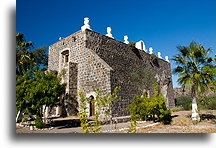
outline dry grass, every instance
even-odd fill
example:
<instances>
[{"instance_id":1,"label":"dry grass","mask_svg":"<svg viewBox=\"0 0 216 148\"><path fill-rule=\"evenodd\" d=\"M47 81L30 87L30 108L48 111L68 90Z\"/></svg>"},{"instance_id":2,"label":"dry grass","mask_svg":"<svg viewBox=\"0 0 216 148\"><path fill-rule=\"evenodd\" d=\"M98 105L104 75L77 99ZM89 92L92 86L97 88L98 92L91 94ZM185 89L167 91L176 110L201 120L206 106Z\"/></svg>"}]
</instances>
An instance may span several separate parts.
<instances>
[{"instance_id":1,"label":"dry grass","mask_svg":"<svg viewBox=\"0 0 216 148\"><path fill-rule=\"evenodd\" d=\"M155 126L146 128L139 129L137 132L140 133L216 133L216 129L215 122L216 124L216 119L208 119L202 120L202 121L197 123L193 122L189 116L192 113L189 111L182 111L180 112L176 112L175 115L179 115L177 117L173 118L171 125L167 125L159 124ZM207 111L201 111L198 113L203 114L208 114L215 115L215 110L209 110Z\"/></svg>"},{"instance_id":2,"label":"dry grass","mask_svg":"<svg viewBox=\"0 0 216 148\"><path fill-rule=\"evenodd\" d=\"M193 123L191 119L187 117L175 117L177 118L173 118L172 123L172 125L181 126L189 126L193 125Z\"/></svg>"},{"instance_id":3,"label":"dry grass","mask_svg":"<svg viewBox=\"0 0 216 148\"><path fill-rule=\"evenodd\" d=\"M191 122L187 120L185 121L188 123L176 123L169 125L165 125L161 124L151 127L139 129L138 130L137 132L140 133L214 133L216 132L215 125L207 125L203 123L200 123L195 125ZM181 118L180 120L182 120Z\"/></svg>"}]
</instances>

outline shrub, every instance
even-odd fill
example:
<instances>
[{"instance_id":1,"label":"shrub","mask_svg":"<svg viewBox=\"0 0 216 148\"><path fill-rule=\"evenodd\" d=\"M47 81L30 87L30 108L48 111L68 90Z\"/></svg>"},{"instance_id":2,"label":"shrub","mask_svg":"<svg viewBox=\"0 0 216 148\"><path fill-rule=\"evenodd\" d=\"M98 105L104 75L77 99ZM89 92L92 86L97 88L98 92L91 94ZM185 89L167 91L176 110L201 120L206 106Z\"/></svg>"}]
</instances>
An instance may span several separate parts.
<instances>
[{"instance_id":1,"label":"shrub","mask_svg":"<svg viewBox=\"0 0 216 148\"><path fill-rule=\"evenodd\" d=\"M99 120L100 110L101 112L103 107L103 112L105 115L107 120L109 118L111 123L111 118L110 118L112 115L111 110L114 99L115 100L119 98L119 96L117 96L117 93L120 89L120 87L115 87L114 91L113 93L109 93L105 95L102 95L103 92L98 89L94 90L97 95L94 101L95 107L94 122L91 124L88 119L88 103L90 102L91 98L92 97L86 98L80 89L80 91L78 91L80 98L80 103L78 116L80 120L81 124L81 130L85 132L86 133L100 133L101 125L101 121Z\"/></svg>"},{"instance_id":2,"label":"shrub","mask_svg":"<svg viewBox=\"0 0 216 148\"><path fill-rule=\"evenodd\" d=\"M152 120L155 122L157 116L157 120L165 124L169 124L171 121L171 114L170 110L167 109L166 105L166 101L163 97L161 93L159 93L158 89L159 88L155 86L154 89L154 94L152 97L148 97L146 94L140 95L142 96L137 96L132 99L132 104L128 106L131 113L131 119L136 120Z\"/></svg>"},{"instance_id":3,"label":"shrub","mask_svg":"<svg viewBox=\"0 0 216 148\"><path fill-rule=\"evenodd\" d=\"M134 47L135 47L136 43L137 42L131 41L130 40L129 45L130 45Z\"/></svg>"},{"instance_id":4,"label":"shrub","mask_svg":"<svg viewBox=\"0 0 216 148\"><path fill-rule=\"evenodd\" d=\"M163 123L164 124L170 124L172 119L171 115L171 111L165 108L164 109L160 109L159 115L158 115L159 117L159 121Z\"/></svg>"},{"instance_id":5,"label":"shrub","mask_svg":"<svg viewBox=\"0 0 216 148\"><path fill-rule=\"evenodd\" d=\"M201 109L203 109L216 110L216 96L206 97L207 96L203 97L205 96L201 97L198 99L198 107Z\"/></svg>"},{"instance_id":6,"label":"shrub","mask_svg":"<svg viewBox=\"0 0 216 148\"><path fill-rule=\"evenodd\" d=\"M43 128L45 125L43 122L41 117L37 116L35 122L36 129L37 128Z\"/></svg>"},{"instance_id":7,"label":"shrub","mask_svg":"<svg viewBox=\"0 0 216 148\"><path fill-rule=\"evenodd\" d=\"M199 97L197 101L198 107L199 109L203 109L206 110L204 109L215 110L216 108L216 96L206 97L207 96L202 96L200 97ZM192 105L192 100L190 96L182 96L176 99L177 100L176 102L176 106L181 107L185 110L191 110L192 107L191 103Z\"/></svg>"},{"instance_id":8,"label":"shrub","mask_svg":"<svg viewBox=\"0 0 216 148\"><path fill-rule=\"evenodd\" d=\"M179 106L178 106L175 107L170 110L173 112L175 112L184 110L183 107Z\"/></svg>"},{"instance_id":9,"label":"shrub","mask_svg":"<svg viewBox=\"0 0 216 148\"><path fill-rule=\"evenodd\" d=\"M183 107L184 110L191 110L192 106L192 100L190 96L180 96L182 97L178 97L176 100L176 106Z\"/></svg>"}]
</instances>

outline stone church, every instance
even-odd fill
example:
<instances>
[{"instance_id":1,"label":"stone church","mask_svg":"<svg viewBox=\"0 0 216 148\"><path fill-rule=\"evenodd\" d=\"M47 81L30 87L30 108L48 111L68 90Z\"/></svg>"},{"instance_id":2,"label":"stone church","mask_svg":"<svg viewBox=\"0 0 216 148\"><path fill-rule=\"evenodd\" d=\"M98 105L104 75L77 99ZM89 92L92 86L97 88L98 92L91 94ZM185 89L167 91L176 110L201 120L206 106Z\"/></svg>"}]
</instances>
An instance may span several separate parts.
<instances>
[{"instance_id":1,"label":"stone church","mask_svg":"<svg viewBox=\"0 0 216 148\"><path fill-rule=\"evenodd\" d=\"M141 66L144 72L149 70L149 66L153 70L154 76L163 96L167 101L168 108L174 107L174 103L171 70L169 61L167 55L163 61L160 51L157 56L153 59L153 50L150 46L148 54L143 41L140 41L136 43L135 47L129 44L127 36L124 36L124 42L115 40L111 32L111 27L107 27L107 34L104 35L91 30L89 23L89 18L84 18L84 24L81 28L81 30L65 38L60 38L59 41L49 47L48 64L48 70L54 70L60 73L63 69L64 74L61 82L67 83L65 97L64 95L63 99L66 116L76 115L78 111L79 103L78 91L81 89L85 96L94 98L96 97L94 91L97 88L105 93L113 92L113 91L116 86L120 86L121 90L117 94L122 98L114 103L114 107L112 111L113 116L126 116L130 114L126 107L130 104L133 97L142 94L144 90L152 92L152 89L148 90L142 86L143 91L139 89L132 74L137 68ZM89 109L89 116L94 115L94 105L90 102L88 107ZM56 115L59 114L59 109L56 109ZM62 108L61 112L63 112Z\"/></svg>"}]
</instances>

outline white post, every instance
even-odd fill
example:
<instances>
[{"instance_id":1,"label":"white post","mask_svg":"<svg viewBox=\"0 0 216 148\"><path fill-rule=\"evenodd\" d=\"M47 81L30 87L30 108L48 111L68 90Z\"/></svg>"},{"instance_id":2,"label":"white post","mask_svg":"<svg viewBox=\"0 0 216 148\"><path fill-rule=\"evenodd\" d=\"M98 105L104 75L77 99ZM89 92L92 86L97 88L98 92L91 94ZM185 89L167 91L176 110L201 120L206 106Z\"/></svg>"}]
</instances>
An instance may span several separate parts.
<instances>
[{"instance_id":1,"label":"white post","mask_svg":"<svg viewBox=\"0 0 216 148\"><path fill-rule=\"evenodd\" d=\"M153 48L151 46L149 49L149 54L152 54L153 52Z\"/></svg>"},{"instance_id":2,"label":"white post","mask_svg":"<svg viewBox=\"0 0 216 148\"><path fill-rule=\"evenodd\" d=\"M161 54L161 52L158 52L158 58L162 59Z\"/></svg>"},{"instance_id":3,"label":"white post","mask_svg":"<svg viewBox=\"0 0 216 148\"><path fill-rule=\"evenodd\" d=\"M109 38L114 38L112 35L111 30L112 32L112 28L111 27L107 27L107 32L106 36L111 37Z\"/></svg>"},{"instance_id":4,"label":"white post","mask_svg":"<svg viewBox=\"0 0 216 148\"><path fill-rule=\"evenodd\" d=\"M17 122L20 116L21 112L20 110L19 110L16 117L16 122Z\"/></svg>"},{"instance_id":5,"label":"white post","mask_svg":"<svg viewBox=\"0 0 216 148\"><path fill-rule=\"evenodd\" d=\"M165 61L169 62L168 56L165 56Z\"/></svg>"},{"instance_id":6,"label":"white post","mask_svg":"<svg viewBox=\"0 0 216 148\"><path fill-rule=\"evenodd\" d=\"M56 109L56 116L60 115L59 114L59 106L57 106Z\"/></svg>"},{"instance_id":7,"label":"white post","mask_svg":"<svg viewBox=\"0 0 216 148\"><path fill-rule=\"evenodd\" d=\"M124 37L124 43L129 44L128 37L126 34Z\"/></svg>"},{"instance_id":8,"label":"white post","mask_svg":"<svg viewBox=\"0 0 216 148\"><path fill-rule=\"evenodd\" d=\"M92 30L91 29L89 23L89 19L90 18L86 17L84 19L84 24L81 28L82 32L83 31L86 29Z\"/></svg>"}]
</instances>

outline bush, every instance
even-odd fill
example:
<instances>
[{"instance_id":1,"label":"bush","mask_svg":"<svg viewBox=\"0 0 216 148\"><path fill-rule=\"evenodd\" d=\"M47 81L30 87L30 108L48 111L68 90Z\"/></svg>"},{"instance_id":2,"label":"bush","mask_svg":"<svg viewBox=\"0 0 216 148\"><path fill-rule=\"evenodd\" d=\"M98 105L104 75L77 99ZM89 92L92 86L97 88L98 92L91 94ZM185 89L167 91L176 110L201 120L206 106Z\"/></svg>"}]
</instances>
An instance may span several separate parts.
<instances>
[{"instance_id":1,"label":"bush","mask_svg":"<svg viewBox=\"0 0 216 148\"><path fill-rule=\"evenodd\" d=\"M36 129L37 128L43 128L45 125L43 122L41 117L37 116L35 122Z\"/></svg>"},{"instance_id":2,"label":"bush","mask_svg":"<svg viewBox=\"0 0 216 148\"><path fill-rule=\"evenodd\" d=\"M207 96L202 96L198 98L197 103L199 109L203 109L216 110L216 96L206 97ZM192 106L192 100L190 96L182 96L176 99L176 106L184 108L182 109L184 110L191 110Z\"/></svg>"},{"instance_id":3,"label":"bush","mask_svg":"<svg viewBox=\"0 0 216 148\"><path fill-rule=\"evenodd\" d=\"M175 112L184 110L183 107L179 106L178 106L175 107L170 110L173 112Z\"/></svg>"},{"instance_id":4,"label":"bush","mask_svg":"<svg viewBox=\"0 0 216 148\"><path fill-rule=\"evenodd\" d=\"M198 100L198 107L201 109L203 109L216 110L216 96L213 96L209 97L200 97Z\"/></svg>"},{"instance_id":5,"label":"bush","mask_svg":"<svg viewBox=\"0 0 216 148\"><path fill-rule=\"evenodd\" d=\"M137 42L130 41L129 44L130 45L134 47L135 47L136 43Z\"/></svg>"},{"instance_id":6,"label":"bush","mask_svg":"<svg viewBox=\"0 0 216 148\"><path fill-rule=\"evenodd\" d=\"M176 100L176 106L183 107L183 110L191 110L192 106L192 100L190 96L180 96L182 97L178 97Z\"/></svg>"},{"instance_id":7,"label":"bush","mask_svg":"<svg viewBox=\"0 0 216 148\"><path fill-rule=\"evenodd\" d=\"M171 111L167 109L163 110L165 109L161 109L159 113L159 121L163 123L164 124L170 124L172 120L171 113Z\"/></svg>"},{"instance_id":8,"label":"bush","mask_svg":"<svg viewBox=\"0 0 216 148\"><path fill-rule=\"evenodd\" d=\"M159 90L155 88L154 91L154 96L150 97L149 97L145 94L144 94L141 96L137 96L133 98L132 103L133 104L129 105L129 109L131 113L131 119L134 120L153 120L154 122L157 120L165 124L170 124L171 120L171 111L167 109L166 105L166 101L162 96L162 94L157 91Z\"/></svg>"}]
</instances>

